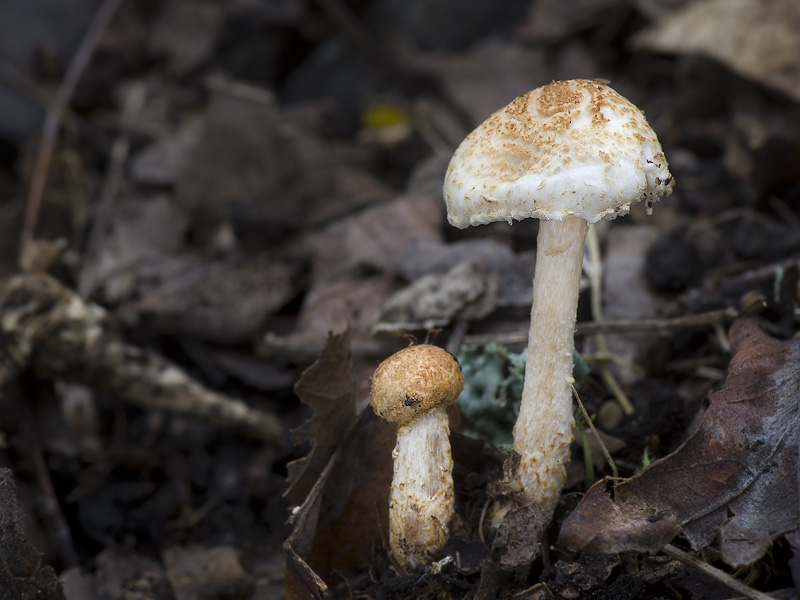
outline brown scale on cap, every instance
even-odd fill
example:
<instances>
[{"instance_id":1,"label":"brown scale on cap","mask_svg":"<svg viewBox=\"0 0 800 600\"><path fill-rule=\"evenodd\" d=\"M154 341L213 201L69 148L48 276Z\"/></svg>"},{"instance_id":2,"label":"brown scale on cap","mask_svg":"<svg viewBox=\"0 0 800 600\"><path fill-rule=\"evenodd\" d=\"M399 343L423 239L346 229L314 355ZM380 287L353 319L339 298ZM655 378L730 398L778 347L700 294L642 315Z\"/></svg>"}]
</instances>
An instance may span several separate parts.
<instances>
[{"instance_id":1,"label":"brown scale on cap","mask_svg":"<svg viewBox=\"0 0 800 600\"><path fill-rule=\"evenodd\" d=\"M551 116L556 113L565 111L578 106L582 99L582 95L570 85L566 81L554 82L554 83L547 87L546 91L540 95L536 102L536 107L542 115ZM527 95L532 94L529 91Z\"/></svg>"}]
</instances>

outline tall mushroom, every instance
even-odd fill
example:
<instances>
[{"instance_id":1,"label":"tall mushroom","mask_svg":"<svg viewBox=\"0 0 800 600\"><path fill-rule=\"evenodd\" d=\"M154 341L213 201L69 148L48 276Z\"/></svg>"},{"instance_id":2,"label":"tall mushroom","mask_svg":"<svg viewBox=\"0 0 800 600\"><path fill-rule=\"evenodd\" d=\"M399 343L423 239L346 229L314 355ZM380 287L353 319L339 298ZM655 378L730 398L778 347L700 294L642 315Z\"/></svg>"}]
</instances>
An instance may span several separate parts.
<instances>
[{"instance_id":1,"label":"tall mushroom","mask_svg":"<svg viewBox=\"0 0 800 600\"><path fill-rule=\"evenodd\" d=\"M649 214L652 202L671 192L673 181L659 141L640 110L601 80L569 80L550 83L524 94L489 117L463 140L450 161L443 189L450 224L459 227L533 217L540 218L525 380L520 411L514 430L514 448L521 456L516 477L527 499L550 513L554 509L565 479L573 426L571 391L575 324L585 235L589 224L628 213L631 203L645 200Z\"/></svg>"},{"instance_id":2,"label":"tall mushroom","mask_svg":"<svg viewBox=\"0 0 800 600\"><path fill-rule=\"evenodd\" d=\"M455 401L463 388L464 377L456 360L446 351L433 345L421 344L403 349L383 361L376 370L371 381L371 404L375 412L385 420L398 424L396 445L393 451L393 477L389 500L390 553L404 569L413 570L426 564L437 556L449 537L448 526L454 512L454 499L447 405Z\"/></svg>"}]
</instances>

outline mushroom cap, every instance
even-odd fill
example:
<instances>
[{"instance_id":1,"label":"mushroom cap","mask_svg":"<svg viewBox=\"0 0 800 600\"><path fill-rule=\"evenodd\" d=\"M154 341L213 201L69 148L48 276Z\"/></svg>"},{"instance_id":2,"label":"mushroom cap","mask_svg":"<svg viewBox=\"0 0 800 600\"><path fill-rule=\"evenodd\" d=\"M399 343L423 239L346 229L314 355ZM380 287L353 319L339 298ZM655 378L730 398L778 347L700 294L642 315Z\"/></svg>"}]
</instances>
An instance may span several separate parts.
<instances>
[{"instance_id":1,"label":"mushroom cap","mask_svg":"<svg viewBox=\"0 0 800 600\"><path fill-rule=\"evenodd\" d=\"M590 223L628 213L631 203L645 200L648 204L671 191L673 182L659 141L640 109L600 80L577 79L554 82L526 93L492 115L467 136L456 150L449 164L443 190L450 224L460 228L497 221L521 220L530 217L560 221L572 216L584 218Z\"/></svg>"},{"instance_id":2,"label":"mushroom cap","mask_svg":"<svg viewBox=\"0 0 800 600\"><path fill-rule=\"evenodd\" d=\"M464 376L458 363L450 353L436 346L425 344L419 344L402 349L379 364L371 380L371 404L375 413L387 421L405 425L421 413L454 402L463 388Z\"/></svg>"}]
</instances>

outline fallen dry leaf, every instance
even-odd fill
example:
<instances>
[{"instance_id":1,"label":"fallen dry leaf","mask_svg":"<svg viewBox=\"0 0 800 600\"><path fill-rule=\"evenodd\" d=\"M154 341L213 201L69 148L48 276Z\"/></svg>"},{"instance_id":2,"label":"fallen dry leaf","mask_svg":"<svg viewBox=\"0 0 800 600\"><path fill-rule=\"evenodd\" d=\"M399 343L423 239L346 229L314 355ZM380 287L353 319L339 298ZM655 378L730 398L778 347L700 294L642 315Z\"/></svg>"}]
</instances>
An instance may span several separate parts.
<instances>
[{"instance_id":1,"label":"fallen dry leaf","mask_svg":"<svg viewBox=\"0 0 800 600\"><path fill-rule=\"evenodd\" d=\"M315 527L314 547L307 557L309 563L325 581L333 581L336 571L349 575L362 571L369 562L376 544L388 537L388 497L392 474L392 455L396 434L393 426L384 422L369 409L361 411L358 421L343 441L338 459L334 461L321 491L320 511Z\"/></svg>"},{"instance_id":2,"label":"fallen dry leaf","mask_svg":"<svg viewBox=\"0 0 800 600\"><path fill-rule=\"evenodd\" d=\"M308 565L297 553L293 548L289 540L284 546L287 557L284 596L287 600L322 600L327 594L328 589L327 585Z\"/></svg>"},{"instance_id":3,"label":"fallen dry leaf","mask_svg":"<svg viewBox=\"0 0 800 600\"><path fill-rule=\"evenodd\" d=\"M347 433L340 447L330 459L295 516L293 532L284 545L287 560L285 597L289 600L304 598L322 598L327 588L325 581L333 581L342 574L351 575L361 571L370 563L374 546L387 538L386 526L388 522L388 497L392 474L392 451L395 441L395 429L376 416L372 410L363 410L356 424Z\"/></svg>"},{"instance_id":4,"label":"fallen dry leaf","mask_svg":"<svg viewBox=\"0 0 800 600\"><path fill-rule=\"evenodd\" d=\"M236 238L242 243L262 246L265 240L276 240L284 233L306 227L310 216L319 222L318 208L333 198L335 203L326 213L331 217L341 209L341 194L353 183L341 180L340 169L365 164L368 153L351 143L327 139L323 130L322 108L314 105L284 109L278 106L273 97L267 90L230 81L216 80L203 128L188 151L178 178L176 200L190 215L192 233L198 241L213 248L227 237L226 229L233 228ZM355 198L356 203L382 196L373 184L374 194L366 188L367 198Z\"/></svg>"},{"instance_id":5,"label":"fallen dry leaf","mask_svg":"<svg viewBox=\"0 0 800 600\"><path fill-rule=\"evenodd\" d=\"M437 240L422 240L409 248L402 263L402 276L409 281L415 281L424 276L432 274L441 275L453 268L463 261L467 260L483 263L491 266L491 270L498 272L507 270L514 261L515 255L509 245L487 237L475 237L453 242L445 242Z\"/></svg>"},{"instance_id":6,"label":"fallen dry leaf","mask_svg":"<svg viewBox=\"0 0 800 600\"><path fill-rule=\"evenodd\" d=\"M363 277L352 275L333 280L322 279L316 282L307 293L296 324L296 331L284 337L271 332L267 333L261 350L262 358L268 359L275 355L290 357L296 361L309 363L314 360L330 331L341 328L344 323L349 324L353 349L358 353L368 352L373 354L382 352L380 342L369 337L368 328L375 319L381 305L396 287L391 278L381 274Z\"/></svg>"},{"instance_id":7,"label":"fallen dry leaf","mask_svg":"<svg viewBox=\"0 0 800 600\"><path fill-rule=\"evenodd\" d=\"M131 309L160 333L174 335L189 335L199 339L228 344L243 343L256 334L266 318L290 300L297 290L297 286L293 262L275 254L266 253L255 256L241 256L195 265L187 258L188 268L175 274L135 303Z\"/></svg>"},{"instance_id":8,"label":"fallen dry leaf","mask_svg":"<svg viewBox=\"0 0 800 600\"><path fill-rule=\"evenodd\" d=\"M512 43L492 38L474 45L467 53L459 53L442 60L436 67L441 77L445 92L455 105L459 107L475 124L479 123L492 113L502 107L508 100L533 89L552 76L545 53L538 49L531 49ZM497 65L503 65L503 69L497 69Z\"/></svg>"},{"instance_id":9,"label":"fallen dry leaf","mask_svg":"<svg viewBox=\"0 0 800 600\"><path fill-rule=\"evenodd\" d=\"M91 279L87 285L86 296L91 297L98 287L103 287L103 296L108 302L117 303L129 299L141 274L140 270L143 264L150 262L158 263L179 253L188 224L184 215L166 196L157 195L150 197L131 197L124 202L120 201L114 213L110 230L91 268Z\"/></svg>"},{"instance_id":10,"label":"fallen dry leaf","mask_svg":"<svg viewBox=\"0 0 800 600\"><path fill-rule=\"evenodd\" d=\"M460 318L472 318L476 319L484 317L495 309L498 283L498 276L490 271L486 265L476 261L465 260L441 275L430 274L422 277L393 295L382 307L378 321L372 328L373 333L394 333L412 330L429 330L443 327ZM470 317L463 316L466 311L471 311Z\"/></svg>"},{"instance_id":11,"label":"fallen dry leaf","mask_svg":"<svg viewBox=\"0 0 800 600\"><path fill-rule=\"evenodd\" d=\"M307 214L308 224L311 228L321 227L345 216L354 213L371 205L389 202L395 196L395 192L377 178L366 168L357 164L330 165L331 179L328 190L321 198L317 198L311 205Z\"/></svg>"},{"instance_id":12,"label":"fallen dry leaf","mask_svg":"<svg viewBox=\"0 0 800 600\"><path fill-rule=\"evenodd\" d=\"M684 54L696 53L708 56L720 62L739 75L780 91L796 100L800 100L800 37L796 34L800 26L800 4L795 0L705 0L691 3L666 17L656 26L640 32L634 39L634 47L657 51Z\"/></svg>"},{"instance_id":13,"label":"fallen dry leaf","mask_svg":"<svg viewBox=\"0 0 800 600\"><path fill-rule=\"evenodd\" d=\"M695 549L706 547L717 537L724 562L735 567L749 565L760 558L776 538L798 528L798 421L800 405L800 339L781 341L769 337L754 319L740 319L732 325L730 335L733 355L724 387L708 397L709 407L698 430L672 454L653 463L640 474L616 486L611 496L606 480L596 483L562 525L558 545L594 552L657 551L681 531Z\"/></svg>"},{"instance_id":14,"label":"fallen dry leaf","mask_svg":"<svg viewBox=\"0 0 800 600\"><path fill-rule=\"evenodd\" d=\"M289 463L287 480L289 487L283 495L296 506L302 504L325 468L346 433L356 419L355 404L355 379L350 348L350 335L348 330L341 334L330 334L318 360L304 372L294 389L301 402L314 410L312 417L291 433L292 441L296 446L308 442L312 446L307 456Z\"/></svg>"},{"instance_id":15,"label":"fallen dry leaf","mask_svg":"<svg viewBox=\"0 0 800 600\"><path fill-rule=\"evenodd\" d=\"M204 131L205 127L205 116L192 115L183 122L164 132L149 145L143 148L133 156L130 162L130 171L132 180L138 183L165 186L170 186L175 184L186 167L190 155Z\"/></svg>"},{"instance_id":16,"label":"fallen dry leaf","mask_svg":"<svg viewBox=\"0 0 800 600\"><path fill-rule=\"evenodd\" d=\"M314 251L314 279L335 279L345 272L363 267L398 274L401 270L405 255L409 248L423 240L442 239L441 229L444 213L441 199L418 194L404 196L372 206L355 214L333 222L320 231L310 231L307 242Z\"/></svg>"},{"instance_id":17,"label":"fallen dry leaf","mask_svg":"<svg viewBox=\"0 0 800 600\"><path fill-rule=\"evenodd\" d=\"M489 271L498 277L496 298L492 298L497 307L529 307L531 302L533 271L535 256L533 251L514 252L508 245L487 237L475 237L455 242L444 243L438 240L423 240L411 246L404 257L402 268L402 276L409 281L415 281L427 275L441 275L465 261L476 262L489 267Z\"/></svg>"},{"instance_id":18,"label":"fallen dry leaf","mask_svg":"<svg viewBox=\"0 0 800 600\"><path fill-rule=\"evenodd\" d=\"M166 56L169 69L176 74L185 74L207 60L213 50L225 16L222 6L207 0L188 2L173 0L166 3L151 35L149 46L151 51L157 55L162 54Z\"/></svg>"},{"instance_id":19,"label":"fallen dry leaf","mask_svg":"<svg viewBox=\"0 0 800 600\"><path fill-rule=\"evenodd\" d=\"M583 30L589 29L603 23L611 12L625 10L627 2L617 0L575 0L571 2L565 2L558 0L540 0L533 4L524 22L517 32L518 37L528 43L545 42L558 42Z\"/></svg>"}]
</instances>

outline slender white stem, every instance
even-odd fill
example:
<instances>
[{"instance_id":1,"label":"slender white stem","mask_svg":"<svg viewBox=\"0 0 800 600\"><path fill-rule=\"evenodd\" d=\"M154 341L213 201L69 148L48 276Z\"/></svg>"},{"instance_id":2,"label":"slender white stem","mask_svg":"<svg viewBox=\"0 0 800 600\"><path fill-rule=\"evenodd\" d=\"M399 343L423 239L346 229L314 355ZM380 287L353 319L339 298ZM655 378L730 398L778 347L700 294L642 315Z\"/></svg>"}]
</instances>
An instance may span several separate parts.
<instances>
[{"instance_id":1,"label":"slender white stem","mask_svg":"<svg viewBox=\"0 0 800 600\"><path fill-rule=\"evenodd\" d=\"M573 418L571 394L575 325L585 236L588 226L583 218L569 218L563 221L541 221L539 232L525 379L519 416L514 429L514 449L522 456L516 475L528 499L550 513L554 509L566 477L566 465L573 436Z\"/></svg>"},{"instance_id":2,"label":"slender white stem","mask_svg":"<svg viewBox=\"0 0 800 600\"><path fill-rule=\"evenodd\" d=\"M436 558L449 537L448 527L454 511L454 499L452 473L453 462L450 449L448 416L443 406L419 415L409 423L398 427L396 447L393 452L394 470L389 502L390 547L393 557L405 568L411 570L429 563Z\"/></svg>"}]
</instances>

